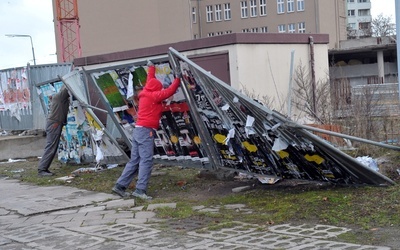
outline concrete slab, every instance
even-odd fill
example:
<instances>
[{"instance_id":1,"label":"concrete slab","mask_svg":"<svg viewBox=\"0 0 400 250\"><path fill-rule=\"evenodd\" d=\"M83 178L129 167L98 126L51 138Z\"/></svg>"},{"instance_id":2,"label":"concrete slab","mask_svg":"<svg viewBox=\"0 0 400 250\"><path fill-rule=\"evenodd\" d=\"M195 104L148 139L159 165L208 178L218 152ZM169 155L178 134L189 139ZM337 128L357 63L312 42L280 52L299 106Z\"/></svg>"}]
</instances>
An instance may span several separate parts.
<instances>
[{"instance_id":1,"label":"concrete slab","mask_svg":"<svg viewBox=\"0 0 400 250\"><path fill-rule=\"evenodd\" d=\"M46 137L41 135L39 136L29 135L27 136L0 136L0 161L8 160L8 159L37 157L42 156L45 144Z\"/></svg>"}]
</instances>

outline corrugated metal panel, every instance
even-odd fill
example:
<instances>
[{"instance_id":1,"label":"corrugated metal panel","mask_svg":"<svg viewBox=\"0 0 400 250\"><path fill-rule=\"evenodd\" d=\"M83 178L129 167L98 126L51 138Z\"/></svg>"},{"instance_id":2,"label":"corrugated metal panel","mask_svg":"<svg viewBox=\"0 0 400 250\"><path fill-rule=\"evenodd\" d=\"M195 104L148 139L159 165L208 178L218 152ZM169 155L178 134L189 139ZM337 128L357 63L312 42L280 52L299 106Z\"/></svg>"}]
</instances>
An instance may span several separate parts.
<instances>
[{"instance_id":1,"label":"corrugated metal panel","mask_svg":"<svg viewBox=\"0 0 400 250\"><path fill-rule=\"evenodd\" d=\"M28 68L28 73L31 89L32 111L33 115L32 120L32 129L45 129L45 120L46 122L45 116L36 87L36 86L46 82L52 81L56 79L60 76L62 76L72 71L72 63L65 63L63 64L53 64L30 66Z\"/></svg>"},{"instance_id":2,"label":"corrugated metal panel","mask_svg":"<svg viewBox=\"0 0 400 250\"><path fill-rule=\"evenodd\" d=\"M6 130L17 130L40 129L45 129L45 117L36 88L36 85L53 80L70 72L72 68L72 63L66 63L64 64L54 64L38 65L0 70L0 88L1 92L0 97L0 128Z\"/></svg>"}]
</instances>

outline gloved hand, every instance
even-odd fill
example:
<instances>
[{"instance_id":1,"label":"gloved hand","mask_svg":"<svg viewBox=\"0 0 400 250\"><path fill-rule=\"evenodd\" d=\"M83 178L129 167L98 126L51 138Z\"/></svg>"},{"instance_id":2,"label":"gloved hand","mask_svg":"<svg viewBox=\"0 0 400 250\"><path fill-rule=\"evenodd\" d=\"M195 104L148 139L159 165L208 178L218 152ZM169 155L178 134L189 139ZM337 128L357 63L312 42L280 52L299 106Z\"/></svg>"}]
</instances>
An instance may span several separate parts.
<instances>
[{"instance_id":1,"label":"gloved hand","mask_svg":"<svg viewBox=\"0 0 400 250\"><path fill-rule=\"evenodd\" d=\"M153 66L154 66L154 63L152 61L148 60L147 61L147 65L148 67Z\"/></svg>"},{"instance_id":2,"label":"gloved hand","mask_svg":"<svg viewBox=\"0 0 400 250\"><path fill-rule=\"evenodd\" d=\"M179 68L176 68L174 72L175 79L176 78L182 78L182 74Z\"/></svg>"}]
</instances>

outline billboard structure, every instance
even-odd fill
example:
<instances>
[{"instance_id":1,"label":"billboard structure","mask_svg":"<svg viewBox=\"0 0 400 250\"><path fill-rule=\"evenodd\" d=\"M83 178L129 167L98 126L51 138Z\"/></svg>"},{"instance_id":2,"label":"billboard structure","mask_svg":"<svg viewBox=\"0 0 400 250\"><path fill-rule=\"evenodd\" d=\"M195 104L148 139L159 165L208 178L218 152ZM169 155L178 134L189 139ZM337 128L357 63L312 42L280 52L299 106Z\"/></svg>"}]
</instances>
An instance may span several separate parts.
<instances>
[{"instance_id":1,"label":"billboard structure","mask_svg":"<svg viewBox=\"0 0 400 250\"><path fill-rule=\"evenodd\" d=\"M176 94L163 104L164 108L159 128L156 132L154 148L156 158L177 161L196 161L202 166L227 169L276 180L283 179L302 179L328 182L341 185L367 184L372 185L386 185L395 184L392 180L359 162L308 131L302 126L293 122L277 112L242 94L200 67L171 47L167 57L159 58L153 61L156 65L156 76L166 87L173 81L173 70L182 72L182 83ZM88 84L94 90L90 93L99 97L107 113L107 128L101 128L107 132L109 123L118 130L116 134L107 133L110 138L121 137L129 148L131 144L131 133L134 128L138 106L138 95L146 83L147 68L145 60L130 63L99 68L82 69ZM74 76L76 87L67 79L63 79L72 92L85 86L78 77ZM91 105L90 98L78 98L83 104L85 110L95 116L91 109L97 109Z\"/></svg>"}]
</instances>

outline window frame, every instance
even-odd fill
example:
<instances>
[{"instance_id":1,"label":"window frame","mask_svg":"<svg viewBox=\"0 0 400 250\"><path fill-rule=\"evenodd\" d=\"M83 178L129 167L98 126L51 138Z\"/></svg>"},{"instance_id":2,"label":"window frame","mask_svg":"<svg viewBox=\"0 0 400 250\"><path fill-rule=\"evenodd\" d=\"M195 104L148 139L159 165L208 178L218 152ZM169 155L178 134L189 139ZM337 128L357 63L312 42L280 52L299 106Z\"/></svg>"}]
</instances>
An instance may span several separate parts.
<instances>
[{"instance_id":1,"label":"window frame","mask_svg":"<svg viewBox=\"0 0 400 250\"><path fill-rule=\"evenodd\" d=\"M305 22L299 22L298 25L298 33L306 33L306 26Z\"/></svg>"},{"instance_id":2,"label":"window frame","mask_svg":"<svg viewBox=\"0 0 400 250\"><path fill-rule=\"evenodd\" d=\"M291 13L295 11L294 0L287 0L287 13Z\"/></svg>"},{"instance_id":3,"label":"window frame","mask_svg":"<svg viewBox=\"0 0 400 250\"><path fill-rule=\"evenodd\" d=\"M259 3L260 12L260 16L266 16L267 14L267 9L266 0L260 0Z\"/></svg>"},{"instance_id":4,"label":"window frame","mask_svg":"<svg viewBox=\"0 0 400 250\"><path fill-rule=\"evenodd\" d=\"M277 14L281 14L285 13L285 1L283 0L277 0Z\"/></svg>"},{"instance_id":5,"label":"window frame","mask_svg":"<svg viewBox=\"0 0 400 250\"><path fill-rule=\"evenodd\" d=\"M305 9L305 1L303 0L297 0L297 5L296 3L297 9L297 11L304 11Z\"/></svg>"},{"instance_id":6,"label":"window frame","mask_svg":"<svg viewBox=\"0 0 400 250\"><path fill-rule=\"evenodd\" d=\"M231 12L230 3L225 3L224 6L224 20L231 20Z\"/></svg>"},{"instance_id":7,"label":"window frame","mask_svg":"<svg viewBox=\"0 0 400 250\"><path fill-rule=\"evenodd\" d=\"M216 22L222 21L222 5L220 4L216 4L214 10L215 17L214 17Z\"/></svg>"},{"instance_id":8,"label":"window frame","mask_svg":"<svg viewBox=\"0 0 400 250\"><path fill-rule=\"evenodd\" d=\"M286 33L286 24L279 24L278 27L278 33Z\"/></svg>"},{"instance_id":9,"label":"window frame","mask_svg":"<svg viewBox=\"0 0 400 250\"><path fill-rule=\"evenodd\" d=\"M206 22L208 23L213 22L214 13L213 12L213 6L211 5L207 5L206 8Z\"/></svg>"},{"instance_id":10,"label":"window frame","mask_svg":"<svg viewBox=\"0 0 400 250\"><path fill-rule=\"evenodd\" d=\"M257 17L258 15L258 11L257 0L249 0L250 16L251 17Z\"/></svg>"},{"instance_id":11,"label":"window frame","mask_svg":"<svg viewBox=\"0 0 400 250\"><path fill-rule=\"evenodd\" d=\"M248 12L248 8L247 1L241 1L240 4L241 13L241 17L242 19L247 18L249 17Z\"/></svg>"}]
</instances>

